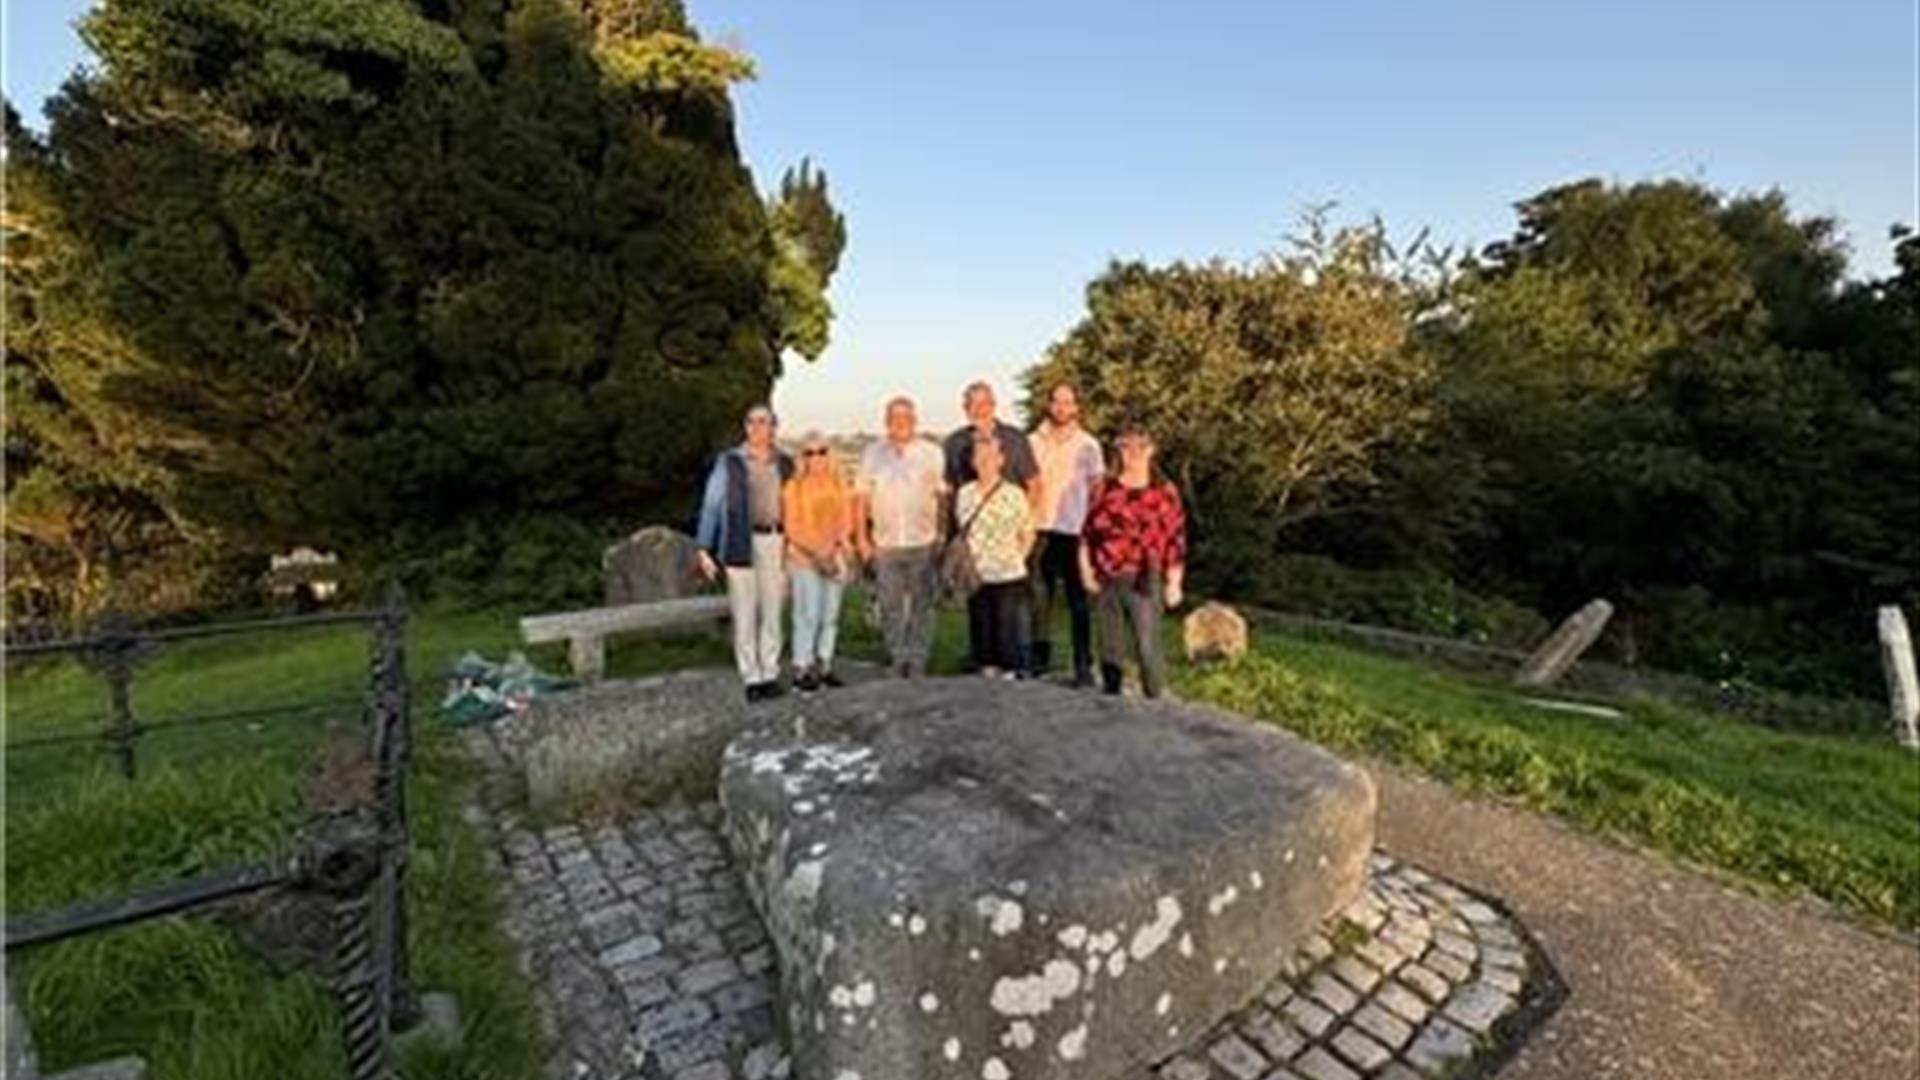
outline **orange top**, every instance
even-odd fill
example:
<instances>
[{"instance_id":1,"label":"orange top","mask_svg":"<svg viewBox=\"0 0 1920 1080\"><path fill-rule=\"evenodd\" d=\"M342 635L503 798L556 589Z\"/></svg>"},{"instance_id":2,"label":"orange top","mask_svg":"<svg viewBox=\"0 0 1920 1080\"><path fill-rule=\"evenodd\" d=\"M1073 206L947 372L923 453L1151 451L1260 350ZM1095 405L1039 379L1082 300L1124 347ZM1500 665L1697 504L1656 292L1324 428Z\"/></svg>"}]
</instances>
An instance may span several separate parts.
<instances>
[{"instance_id":1,"label":"orange top","mask_svg":"<svg viewBox=\"0 0 1920 1080\"><path fill-rule=\"evenodd\" d=\"M832 569L831 560L823 567L807 556L809 551L827 560L842 545L849 544L852 539L850 494L838 473L834 472L824 477L796 476L785 484L782 494L782 521L790 546L790 556L795 565L815 569Z\"/></svg>"}]
</instances>

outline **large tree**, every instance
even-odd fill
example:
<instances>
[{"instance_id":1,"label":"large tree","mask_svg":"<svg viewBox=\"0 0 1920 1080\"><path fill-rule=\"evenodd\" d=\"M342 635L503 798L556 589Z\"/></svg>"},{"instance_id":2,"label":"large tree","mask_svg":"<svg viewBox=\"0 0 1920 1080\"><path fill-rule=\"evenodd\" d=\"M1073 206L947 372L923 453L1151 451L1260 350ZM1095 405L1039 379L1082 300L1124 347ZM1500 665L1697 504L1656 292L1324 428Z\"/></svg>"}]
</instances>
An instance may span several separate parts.
<instances>
[{"instance_id":1,"label":"large tree","mask_svg":"<svg viewBox=\"0 0 1920 1080\"><path fill-rule=\"evenodd\" d=\"M1216 538L1216 557L1231 550L1254 558L1280 524L1320 512L1323 494L1331 485L1364 483L1373 477L1373 449L1422 423L1431 367L1408 333L1426 293L1405 274L1378 226L1330 231L1317 213L1291 248L1246 265L1117 263L1087 288L1087 315L1024 376L1031 411L1037 412L1052 384L1073 383L1096 430L1129 419L1144 421L1155 434L1165 461L1183 483L1199 524Z\"/></svg>"},{"instance_id":2,"label":"large tree","mask_svg":"<svg viewBox=\"0 0 1920 1080\"><path fill-rule=\"evenodd\" d=\"M44 212L81 258L42 307L68 321L8 358L23 382L59 387L65 408L104 429L138 432L139 491L178 523L248 545L316 543L370 556L429 545L476 521L497 529L529 517L618 520L674 501L698 465L777 376L785 347L815 355L825 343L826 258L796 274L735 143L728 84L752 73L744 56L701 42L675 0L105 0L81 25L100 63L53 99L44 144L10 130L8 148L38 161ZM115 344L114 350L70 347L80 338ZM823 203L824 179L807 178Z\"/></svg>"},{"instance_id":3,"label":"large tree","mask_svg":"<svg viewBox=\"0 0 1920 1080\"><path fill-rule=\"evenodd\" d=\"M1868 616L1874 603L1914 598L1920 569L1911 540L1920 518L1911 479L1920 469L1920 415L1912 386L1920 342L1911 311L1911 246L1901 246L1901 275L1887 282L1848 285L1835 222L1793 216L1779 192L1729 196L1683 181L1617 185L1590 181L1553 188L1521 203L1518 229L1469 266L1444 311L1418 331L1437 363L1435 422L1421 441L1388 446L1380 463L1385 487L1336 495L1340 515L1288 539L1343 558L1364 555L1393 566L1416 560L1553 613L1605 594L1626 606L1612 641L1661 664L1808 685L1871 684Z\"/></svg>"}]
</instances>

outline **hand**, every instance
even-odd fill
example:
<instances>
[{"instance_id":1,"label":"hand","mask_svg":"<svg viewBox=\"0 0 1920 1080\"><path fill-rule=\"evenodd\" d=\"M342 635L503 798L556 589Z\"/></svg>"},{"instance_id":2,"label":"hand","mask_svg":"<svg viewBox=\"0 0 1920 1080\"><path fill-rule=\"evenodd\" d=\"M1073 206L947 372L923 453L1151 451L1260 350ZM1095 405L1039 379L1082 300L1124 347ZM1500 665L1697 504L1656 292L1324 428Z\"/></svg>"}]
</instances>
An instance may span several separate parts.
<instances>
[{"instance_id":1,"label":"hand","mask_svg":"<svg viewBox=\"0 0 1920 1080\"><path fill-rule=\"evenodd\" d=\"M710 582L716 580L719 575L719 567L710 554L702 548L697 555L697 567L701 576Z\"/></svg>"},{"instance_id":2,"label":"hand","mask_svg":"<svg viewBox=\"0 0 1920 1080\"><path fill-rule=\"evenodd\" d=\"M861 563L870 564L874 561L874 547L869 538L862 537L857 541L856 549Z\"/></svg>"},{"instance_id":3,"label":"hand","mask_svg":"<svg viewBox=\"0 0 1920 1080\"><path fill-rule=\"evenodd\" d=\"M1170 609L1179 607L1184 597L1182 583L1176 580L1171 580L1166 583L1164 591L1165 601L1165 606Z\"/></svg>"},{"instance_id":4,"label":"hand","mask_svg":"<svg viewBox=\"0 0 1920 1080\"><path fill-rule=\"evenodd\" d=\"M1097 595L1100 591L1100 585L1097 576L1090 572L1083 572L1081 576L1084 588L1086 592L1089 596Z\"/></svg>"}]
</instances>

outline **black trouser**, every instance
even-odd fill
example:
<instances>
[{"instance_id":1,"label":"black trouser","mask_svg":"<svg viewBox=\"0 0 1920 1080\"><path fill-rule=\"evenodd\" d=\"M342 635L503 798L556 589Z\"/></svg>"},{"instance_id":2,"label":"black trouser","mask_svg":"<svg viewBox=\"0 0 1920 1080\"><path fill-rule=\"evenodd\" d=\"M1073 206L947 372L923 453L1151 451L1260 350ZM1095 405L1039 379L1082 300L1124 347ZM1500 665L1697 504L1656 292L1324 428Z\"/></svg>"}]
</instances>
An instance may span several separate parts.
<instances>
[{"instance_id":1,"label":"black trouser","mask_svg":"<svg viewBox=\"0 0 1920 1080\"><path fill-rule=\"evenodd\" d=\"M1019 671L1026 661L1029 625L1028 602L1029 585L1025 578L1017 581L983 585L968 599L969 627L973 658L977 667L993 667L1009 671Z\"/></svg>"},{"instance_id":2,"label":"black trouser","mask_svg":"<svg viewBox=\"0 0 1920 1080\"><path fill-rule=\"evenodd\" d=\"M1160 624L1162 612L1162 582L1158 573L1141 576L1130 575L1101 581L1099 598L1103 684L1108 693L1118 693L1121 688L1124 658L1130 640L1139 658L1143 691L1147 697L1159 697L1166 686L1166 666L1160 643Z\"/></svg>"},{"instance_id":3,"label":"black trouser","mask_svg":"<svg viewBox=\"0 0 1920 1080\"><path fill-rule=\"evenodd\" d=\"M1051 633L1056 587L1064 587L1070 617L1073 652L1073 669L1077 678L1089 678L1092 668L1091 623L1089 600L1079 571L1078 556L1080 538L1076 535L1048 531L1040 533L1040 543L1036 545L1033 570L1030 576L1033 588L1032 653L1030 668L1036 674L1043 674L1051 667Z\"/></svg>"}]
</instances>

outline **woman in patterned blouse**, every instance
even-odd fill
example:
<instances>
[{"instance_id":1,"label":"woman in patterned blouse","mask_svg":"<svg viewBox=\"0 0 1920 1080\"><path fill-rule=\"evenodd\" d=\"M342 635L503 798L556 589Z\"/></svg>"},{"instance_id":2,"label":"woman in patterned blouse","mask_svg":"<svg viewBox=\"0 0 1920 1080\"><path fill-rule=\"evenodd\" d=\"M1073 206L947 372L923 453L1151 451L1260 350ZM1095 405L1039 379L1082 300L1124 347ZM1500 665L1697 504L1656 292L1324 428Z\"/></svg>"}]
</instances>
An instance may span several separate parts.
<instances>
[{"instance_id":1,"label":"woman in patterned blouse","mask_svg":"<svg viewBox=\"0 0 1920 1080\"><path fill-rule=\"evenodd\" d=\"M983 676L1013 678L1025 668L1030 629L1027 559L1036 534L1028 496L1020 485L1003 480L1003 455L996 438L976 439L971 454L976 478L958 489L955 518L962 525L981 585L968 601L971 642Z\"/></svg>"},{"instance_id":2,"label":"woman in patterned blouse","mask_svg":"<svg viewBox=\"0 0 1920 1080\"><path fill-rule=\"evenodd\" d=\"M1139 659L1143 689L1147 697L1159 697L1166 685L1166 666L1160 643L1159 628L1163 611L1182 602L1186 558L1186 522L1177 487L1159 477L1153 467L1155 447L1151 436L1138 426L1124 427L1118 440L1120 464L1117 474L1105 483L1089 511L1080 552L1081 571L1088 591L1097 595L1102 680L1106 693L1120 693L1126 642L1131 636Z\"/></svg>"}]
</instances>

